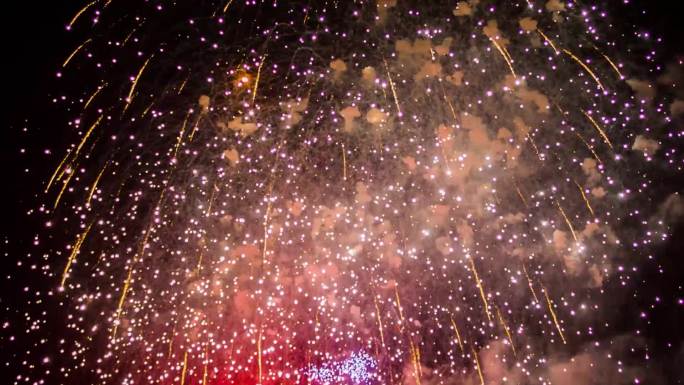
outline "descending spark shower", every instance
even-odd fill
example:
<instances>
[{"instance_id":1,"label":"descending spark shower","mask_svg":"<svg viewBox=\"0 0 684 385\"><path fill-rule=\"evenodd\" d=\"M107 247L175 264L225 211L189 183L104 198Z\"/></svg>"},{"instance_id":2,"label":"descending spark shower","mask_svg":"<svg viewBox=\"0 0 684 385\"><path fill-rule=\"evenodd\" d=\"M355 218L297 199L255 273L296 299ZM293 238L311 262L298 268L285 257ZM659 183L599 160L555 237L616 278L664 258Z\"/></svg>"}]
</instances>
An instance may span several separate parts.
<instances>
[{"instance_id":1,"label":"descending spark shower","mask_svg":"<svg viewBox=\"0 0 684 385\"><path fill-rule=\"evenodd\" d=\"M38 274L53 283L53 290L38 294L58 309L36 306L27 316L42 356L28 349L15 383L165 384L570 384L657 382L656 376L643 369L649 347L633 332L608 334L612 318L606 286L621 286L641 264L650 263L650 248L670 234L672 212L683 212L679 195L654 187L648 175L656 167L675 169L672 118L680 109L661 103L647 76L658 65L625 45L639 46L642 35L617 29L604 8L578 1L275 1L206 1L140 2L134 10L122 0L93 0L77 12L66 28L81 42L67 49L56 81L80 85L81 93L54 100L71 114L68 147L55 149L54 173L45 181L42 205L31 212L47 222L41 237ZM641 358L621 358L629 349Z\"/></svg>"}]
</instances>

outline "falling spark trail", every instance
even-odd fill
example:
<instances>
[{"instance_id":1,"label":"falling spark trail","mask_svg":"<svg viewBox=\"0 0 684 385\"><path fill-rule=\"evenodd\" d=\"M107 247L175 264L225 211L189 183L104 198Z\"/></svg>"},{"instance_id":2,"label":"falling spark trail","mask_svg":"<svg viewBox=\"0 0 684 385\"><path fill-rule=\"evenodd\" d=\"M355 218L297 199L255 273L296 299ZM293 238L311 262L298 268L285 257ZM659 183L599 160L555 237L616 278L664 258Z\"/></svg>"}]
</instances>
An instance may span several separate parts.
<instances>
[{"instance_id":1,"label":"falling spark trail","mask_svg":"<svg viewBox=\"0 0 684 385\"><path fill-rule=\"evenodd\" d=\"M74 24L77 20L84 12L98 1L99 0L94 0L79 10L71 20L67 26L67 29L71 29Z\"/></svg>"},{"instance_id":2,"label":"falling spark trail","mask_svg":"<svg viewBox=\"0 0 684 385\"><path fill-rule=\"evenodd\" d=\"M577 187L584 201L587 208L592 216L595 216L594 210L593 210L587 197L585 193L583 188L575 181L573 181Z\"/></svg>"},{"instance_id":3,"label":"falling spark trail","mask_svg":"<svg viewBox=\"0 0 684 385\"><path fill-rule=\"evenodd\" d=\"M583 113L593 125L595 127L602 137L607 145L612 149L613 149L612 143L611 142L604 131L603 130L591 115L586 112L586 111L582 110Z\"/></svg>"},{"instance_id":4,"label":"falling spark trail","mask_svg":"<svg viewBox=\"0 0 684 385\"><path fill-rule=\"evenodd\" d=\"M67 65L78 52L87 44L92 40L89 38L76 48L65 60L62 65L63 68L67 66Z\"/></svg>"},{"instance_id":5,"label":"falling spark trail","mask_svg":"<svg viewBox=\"0 0 684 385\"><path fill-rule=\"evenodd\" d=\"M578 238L576 234L573 226L570 220L566 214L559 201L556 200L557 205L559 210L563 217L569 229L570 230L574 240L577 242Z\"/></svg>"},{"instance_id":6,"label":"falling spark trail","mask_svg":"<svg viewBox=\"0 0 684 385\"><path fill-rule=\"evenodd\" d=\"M207 384L208 370L208 351L207 347L205 347L204 352L204 361L203 370L202 381L202 385L206 385Z\"/></svg>"},{"instance_id":7,"label":"falling spark trail","mask_svg":"<svg viewBox=\"0 0 684 385\"><path fill-rule=\"evenodd\" d=\"M547 37L547 36L544 32L539 29L536 30L539 32L539 33L552 48L556 54L557 55L560 53L551 39Z\"/></svg>"},{"instance_id":8,"label":"falling spark trail","mask_svg":"<svg viewBox=\"0 0 684 385\"><path fill-rule=\"evenodd\" d=\"M346 155L345 146L343 142L341 145L341 149L343 164L343 180L346 181L347 179L347 166Z\"/></svg>"},{"instance_id":9,"label":"falling spark trail","mask_svg":"<svg viewBox=\"0 0 684 385\"><path fill-rule=\"evenodd\" d=\"M538 296L537 298L536 292L534 289L533 283L527 271L525 264L523 262L523 270L527 280L529 288L536 303L539 303Z\"/></svg>"},{"instance_id":10,"label":"falling spark trail","mask_svg":"<svg viewBox=\"0 0 684 385\"><path fill-rule=\"evenodd\" d=\"M199 257L198 255L198 260L196 268L196 274L199 274L201 270L204 253L204 250L200 250Z\"/></svg>"},{"instance_id":11,"label":"falling spark trail","mask_svg":"<svg viewBox=\"0 0 684 385\"><path fill-rule=\"evenodd\" d=\"M262 334L263 330L260 326L257 342L258 365L258 384L263 384L262 377L263 368L262 367Z\"/></svg>"},{"instance_id":12,"label":"falling spark trail","mask_svg":"<svg viewBox=\"0 0 684 385\"><path fill-rule=\"evenodd\" d=\"M146 60L139 70L135 78L134 79L126 99L126 103L124 109L124 113L130 105L133 99L133 95L138 82L148 64L154 55L150 55Z\"/></svg>"},{"instance_id":13,"label":"falling spark trail","mask_svg":"<svg viewBox=\"0 0 684 385\"><path fill-rule=\"evenodd\" d=\"M62 167L67 161L71 154L71 150L68 150L66 154L53 173L44 191L44 194L48 192L51 186L54 181L60 179L56 177L61 170L62 172Z\"/></svg>"},{"instance_id":14,"label":"falling spark trail","mask_svg":"<svg viewBox=\"0 0 684 385\"><path fill-rule=\"evenodd\" d=\"M476 283L476 285L479 290L481 298L483 302L486 314L489 321L491 322L491 316L489 306L483 286L476 269L473 257L468 257L474 276Z\"/></svg>"},{"instance_id":15,"label":"falling spark trail","mask_svg":"<svg viewBox=\"0 0 684 385\"><path fill-rule=\"evenodd\" d=\"M516 190L517 193L523 203L525 207L529 207L527 201L521 191L517 183L514 180L514 183Z\"/></svg>"},{"instance_id":16,"label":"falling spark trail","mask_svg":"<svg viewBox=\"0 0 684 385\"><path fill-rule=\"evenodd\" d=\"M386 71L390 85L391 91L392 91L397 111L398 116L401 118L402 114L398 99L397 94L393 80L387 64L386 59L384 62Z\"/></svg>"},{"instance_id":17,"label":"falling spark trail","mask_svg":"<svg viewBox=\"0 0 684 385\"><path fill-rule=\"evenodd\" d=\"M254 84L252 99L252 105L254 104L257 94L259 82L260 80L262 67L265 62L266 58L266 54L264 54L260 62L258 67L257 74Z\"/></svg>"},{"instance_id":18,"label":"falling spark trail","mask_svg":"<svg viewBox=\"0 0 684 385\"><path fill-rule=\"evenodd\" d=\"M178 323L178 318L176 318L170 335L168 347L167 352L167 359L168 359L172 356L173 350L174 337L176 334L177 327Z\"/></svg>"},{"instance_id":19,"label":"falling spark trail","mask_svg":"<svg viewBox=\"0 0 684 385\"><path fill-rule=\"evenodd\" d=\"M384 336L382 320L380 311L377 299L377 298L374 294L374 297L373 295L375 307L377 320L380 337L383 348L385 347L385 343Z\"/></svg>"},{"instance_id":20,"label":"falling spark trail","mask_svg":"<svg viewBox=\"0 0 684 385\"><path fill-rule=\"evenodd\" d=\"M188 141L191 142L192 142L196 133L199 128L200 121L202 120L203 115L201 114L199 115L198 115L196 120L194 124L193 123L193 128L188 137Z\"/></svg>"},{"instance_id":21,"label":"falling spark trail","mask_svg":"<svg viewBox=\"0 0 684 385\"><path fill-rule=\"evenodd\" d=\"M473 346L472 351L477 371L480 381L480 385L485 385L484 379L482 371L479 360L478 354L474 347Z\"/></svg>"},{"instance_id":22,"label":"falling spark trail","mask_svg":"<svg viewBox=\"0 0 684 385\"><path fill-rule=\"evenodd\" d=\"M576 56L570 51L566 49L562 50L568 55L582 67L594 80L597 84L600 89L605 93L606 91L599 79L593 71L580 59Z\"/></svg>"},{"instance_id":23,"label":"falling spark trail","mask_svg":"<svg viewBox=\"0 0 684 385\"><path fill-rule=\"evenodd\" d=\"M154 102L151 102L143 111L141 115L139 116L142 118L146 116L150 109L154 106Z\"/></svg>"},{"instance_id":24,"label":"falling spark trail","mask_svg":"<svg viewBox=\"0 0 684 385\"><path fill-rule=\"evenodd\" d=\"M599 54L601 54L604 59L608 62L611 67L618 76L620 80L624 80L625 78L621 72L620 73L619 67L615 64L611 58L602 52L596 47L594 47Z\"/></svg>"},{"instance_id":25,"label":"falling spark trail","mask_svg":"<svg viewBox=\"0 0 684 385\"><path fill-rule=\"evenodd\" d=\"M226 13L228 9L233 2L235 0L229 0L223 9L223 13Z\"/></svg>"},{"instance_id":26,"label":"falling spark trail","mask_svg":"<svg viewBox=\"0 0 684 385\"><path fill-rule=\"evenodd\" d=\"M595 152L593 148L585 139L582 135L576 132L577 137L582 141L592 154L599 164L603 163L596 152Z\"/></svg>"},{"instance_id":27,"label":"falling spark trail","mask_svg":"<svg viewBox=\"0 0 684 385\"><path fill-rule=\"evenodd\" d=\"M412 357L414 377L417 385L421 385L421 366L420 364L419 353L410 335L408 337L411 356Z\"/></svg>"},{"instance_id":28,"label":"falling spark trail","mask_svg":"<svg viewBox=\"0 0 684 385\"><path fill-rule=\"evenodd\" d=\"M510 71L514 78L518 78L513 67L512 62L512 61L508 55L506 50L493 38L490 37L490 40L501 55L504 59L508 66Z\"/></svg>"},{"instance_id":29,"label":"falling spark trail","mask_svg":"<svg viewBox=\"0 0 684 385\"><path fill-rule=\"evenodd\" d=\"M401 323L403 328L404 321L404 317L400 299L398 289L396 285L395 288L395 298L396 304L400 318Z\"/></svg>"},{"instance_id":30,"label":"falling spark trail","mask_svg":"<svg viewBox=\"0 0 684 385\"><path fill-rule=\"evenodd\" d=\"M187 369L188 359L188 354L187 350L184 354L183 364L180 382L180 385L184 385L185 383Z\"/></svg>"},{"instance_id":31,"label":"falling spark trail","mask_svg":"<svg viewBox=\"0 0 684 385\"><path fill-rule=\"evenodd\" d=\"M107 85L107 83L105 83L97 87L96 91L89 97L84 105L83 110L87 109L87 108L94 99Z\"/></svg>"},{"instance_id":32,"label":"falling spark trail","mask_svg":"<svg viewBox=\"0 0 684 385\"><path fill-rule=\"evenodd\" d=\"M183 141L183 138L187 124L190 114L190 112L188 112L185 117L182 124L179 132L174 150L173 157L175 158L177 157L178 151Z\"/></svg>"},{"instance_id":33,"label":"falling spark trail","mask_svg":"<svg viewBox=\"0 0 684 385\"><path fill-rule=\"evenodd\" d=\"M563 344L566 344L566 340L562 331L555 312L553 309L553 306L551 301L548 295L547 289L542 285L542 290L545 296L548 308L549 311L552 317L552 319L559 334L563 342Z\"/></svg>"},{"instance_id":34,"label":"falling spark trail","mask_svg":"<svg viewBox=\"0 0 684 385\"><path fill-rule=\"evenodd\" d=\"M75 167L68 174L67 178L63 181L63 185L58 194L53 205L53 209L56 209L59 203L71 180L76 173L77 171Z\"/></svg>"},{"instance_id":35,"label":"falling spark trail","mask_svg":"<svg viewBox=\"0 0 684 385\"><path fill-rule=\"evenodd\" d=\"M504 330L513 352L514 356L517 356L516 350L512 338L509 328L504 319L498 306L495 306L496 311L500 322Z\"/></svg>"},{"instance_id":36,"label":"falling spark trail","mask_svg":"<svg viewBox=\"0 0 684 385\"><path fill-rule=\"evenodd\" d=\"M105 115L100 115L100 116L90 127L86 133L83 137L76 149L73 156L75 160L78 156L80 151L92 133L95 128L99 125L104 116Z\"/></svg>"},{"instance_id":37,"label":"falling spark trail","mask_svg":"<svg viewBox=\"0 0 684 385\"><path fill-rule=\"evenodd\" d=\"M180 95L183 90L188 82L189 77L190 76L186 77L180 85L177 92L177 95Z\"/></svg>"},{"instance_id":38,"label":"falling spark trail","mask_svg":"<svg viewBox=\"0 0 684 385\"><path fill-rule=\"evenodd\" d=\"M59 286L63 289L66 282L72 264L79 252L82 245L92 226L92 222L78 238L76 242L73 247L62 275L62 278Z\"/></svg>"},{"instance_id":39,"label":"falling spark trail","mask_svg":"<svg viewBox=\"0 0 684 385\"><path fill-rule=\"evenodd\" d=\"M464 350L459 330L455 321L452 315L450 315L450 321L455 333L456 341L457 342L462 353L463 354L465 353Z\"/></svg>"},{"instance_id":40,"label":"falling spark trail","mask_svg":"<svg viewBox=\"0 0 684 385\"><path fill-rule=\"evenodd\" d=\"M119 321L133 277L133 273L138 261L143 257L148 239L151 232L152 223L147 228L138 252L135 255L128 269L127 275L123 285L114 318L115 320L112 336L112 340L115 338ZM163 199L163 191L159 200Z\"/></svg>"},{"instance_id":41,"label":"falling spark trail","mask_svg":"<svg viewBox=\"0 0 684 385\"><path fill-rule=\"evenodd\" d=\"M105 163L101 170L98 174L95 180L91 186L89 190L90 190L86 201L86 205L89 206L92 198L97 188L98 184L108 165L108 163Z\"/></svg>"},{"instance_id":42,"label":"falling spark trail","mask_svg":"<svg viewBox=\"0 0 684 385\"><path fill-rule=\"evenodd\" d=\"M526 135L526 136L531 144L537 156L540 161L543 161L543 157L542 157L540 152L535 142L532 137L528 132Z\"/></svg>"}]
</instances>

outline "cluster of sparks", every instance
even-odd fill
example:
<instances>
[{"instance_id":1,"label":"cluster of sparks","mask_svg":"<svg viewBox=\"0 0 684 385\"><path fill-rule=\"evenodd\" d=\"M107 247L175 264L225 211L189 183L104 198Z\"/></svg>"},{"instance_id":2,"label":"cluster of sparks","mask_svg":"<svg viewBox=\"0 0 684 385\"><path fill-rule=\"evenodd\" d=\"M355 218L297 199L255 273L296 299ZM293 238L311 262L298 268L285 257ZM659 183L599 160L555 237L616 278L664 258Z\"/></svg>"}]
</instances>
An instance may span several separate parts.
<instances>
[{"instance_id":1,"label":"cluster of sparks","mask_svg":"<svg viewBox=\"0 0 684 385\"><path fill-rule=\"evenodd\" d=\"M347 377L354 384L368 384L372 378L373 371L376 367L376 363L372 357L365 353L352 353L351 356L341 361L327 362L320 366L314 366L308 369L306 373L307 378L315 383L327 385L337 383L343 383Z\"/></svg>"},{"instance_id":2,"label":"cluster of sparks","mask_svg":"<svg viewBox=\"0 0 684 385\"><path fill-rule=\"evenodd\" d=\"M632 75L610 33L594 25L607 17L602 9L569 1L459 1L448 4L407 5L400 0L293 2L231 0L189 7L190 18L170 4L145 2L140 13L117 10L118 1L95 0L85 5L68 23L69 33L77 33L92 15L98 27L110 12L127 14L114 19L122 36L92 34L67 55L58 74L62 81L79 78L79 68L96 67L103 78L81 94L54 100L75 116L70 125L79 134L45 184L45 203L31 213L48 217L45 233L59 229L69 234L68 245L53 245L38 258L55 289L43 294L60 302L59 321L40 315L32 334L64 321L64 336L45 337L39 350L53 344L49 370L29 364L14 383L41 383L57 377L56 383L145 384L522 384L558 384L584 362L568 358L586 348L607 349L596 335L609 326L597 317L606 281L623 280L646 258L648 246L668 236L667 220L640 214L652 183L640 170L656 160L678 166L674 149L661 145L672 111L649 92L656 87ZM616 360L609 370L632 381L643 381ZM154 18L181 18L172 29ZM681 205L677 194L667 198L671 207ZM624 219L636 216L642 219L630 226Z\"/></svg>"}]
</instances>

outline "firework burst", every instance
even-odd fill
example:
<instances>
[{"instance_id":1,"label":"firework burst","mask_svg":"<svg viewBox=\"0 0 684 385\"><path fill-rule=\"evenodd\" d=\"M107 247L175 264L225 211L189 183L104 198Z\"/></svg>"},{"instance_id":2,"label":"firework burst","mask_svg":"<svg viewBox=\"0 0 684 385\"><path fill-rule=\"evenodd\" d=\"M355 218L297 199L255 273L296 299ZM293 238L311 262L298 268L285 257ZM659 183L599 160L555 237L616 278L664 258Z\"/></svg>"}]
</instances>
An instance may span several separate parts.
<instances>
[{"instance_id":1,"label":"firework burst","mask_svg":"<svg viewBox=\"0 0 684 385\"><path fill-rule=\"evenodd\" d=\"M396 0L320 2L213 1L142 4L134 11L125 2L97 0L84 5L68 23L67 30L85 37L66 57L58 73L61 82L79 82L83 91L59 101L72 116L69 145L44 186L43 204L34 211L48 222L45 231L67 233L68 244L43 244L42 276L54 283L36 321L53 366L42 372L34 366L37 354L28 352L16 383L181 384L567 384L658 382L659 376L620 358L628 349L648 353L648 346L634 333L611 334L609 299L650 256L652 245L664 240L683 208L680 196L653 186L652 171L676 172L673 122L683 103L658 94L659 85L646 76L649 58L637 59L613 40L624 32L608 23L607 9L577 1L500 1L416 2Z\"/></svg>"}]
</instances>

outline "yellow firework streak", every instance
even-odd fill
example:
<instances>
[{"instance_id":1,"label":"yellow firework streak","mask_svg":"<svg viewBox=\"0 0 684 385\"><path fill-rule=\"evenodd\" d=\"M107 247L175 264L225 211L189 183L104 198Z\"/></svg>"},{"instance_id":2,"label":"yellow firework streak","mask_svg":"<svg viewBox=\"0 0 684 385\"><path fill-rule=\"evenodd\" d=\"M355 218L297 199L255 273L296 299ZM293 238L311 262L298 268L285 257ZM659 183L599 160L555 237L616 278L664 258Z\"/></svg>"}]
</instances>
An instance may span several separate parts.
<instances>
[{"instance_id":1,"label":"yellow firework streak","mask_svg":"<svg viewBox=\"0 0 684 385\"><path fill-rule=\"evenodd\" d=\"M594 212L586 195L583 188L575 181L574 182L578 189L585 203L587 208L592 216L595 216Z\"/></svg>"},{"instance_id":2,"label":"yellow firework streak","mask_svg":"<svg viewBox=\"0 0 684 385\"><path fill-rule=\"evenodd\" d=\"M199 274L201 270L201 267L203 258L203 254L204 250L200 250L200 252L198 258L198 262L196 268L196 274Z\"/></svg>"},{"instance_id":3,"label":"yellow firework streak","mask_svg":"<svg viewBox=\"0 0 684 385\"><path fill-rule=\"evenodd\" d=\"M472 351L476 366L476 367L480 381L480 384L483 385L485 384L483 375L478 356L477 352L473 346Z\"/></svg>"},{"instance_id":4,"label":"yellow firework streak","mask_svg":"<svg viewBox=\"0 0 684 385\"><path fill-rule=\"evenodd\" d=\"M124 113L130 105L133 99L133 95L138 82L149 62L152 58L155 55L151 55L144 63L139 70L132 84L127 97L126 99L126 103L124 109Z\"/></svg>"},{"instance_id":5,"label":"yellow firework streak","mask_svg":"<svg viewBox=\"0 0 684 385\"><path fill-rule=\"evenodd\" d=\"M443 88L443 92L444 98L446 101L450 109L451 114L452 112L452 117L454 118L454 122L457 122L458 120L455 110L455 109L451 101L447 96Z\"/></svg>"},{"instance_id":6,"label":"yellow firework streak","mask_svg":"<svg viewBox=\"0 0 684 385\"><path fill-rule=\"evenodd\" d=\"M263 224L264 233L262 255L262 267L264 263L265 263L268 251L268 240L270 216L271 215L272 205L271 193L272 193L273 184L272 182L269 188L269 192L267 196L268 202Z\"/></svg>"},{"instance_id":7,"label":"yellow firework streak","mask_svg":"<svg viewBox=\"0 0 684 385\"><path fill-rule=\"evenodd\" d=\"M151 223L146 230L143 240L141 244L140 249L136 254L133 259L128 270L127 276L124 282L120 298L118 302L117 309L115 315L115 325L113 329L113 333L112 337L115 338L118 326L118 321L119 321L132 280L134 268L144 252L151 230ZM162 199L160 196L160 201ZM161 195L163 196L163 192Z\"/></svg>"},{"instance_id":8,"label":"yellow firework streak","mask_svg":"<svg viewBox=\"0 0 684 385\"><path fill-rule=\"evenodd\" d=\"M99 182L109 163L105 163L105 164L97 176L94 182L90 188L89 194L87 199L86 201L86 205L89 206L92 198Z\"/></svg>"},{"instance_id":9,"label":"yellow firework streak","mask_svg":"<svg viewBox=\"0 0 684 385\"><path fill-rule=\"evenodd\" d=\"M190 76L186 77L184 81L183 81L179 87L178 91L177 92L178 96L182 92L186 85L189 78L189 77Z\"/></svg>"},{"instance_id":10,"label":"yellow firework streak","mask_svg":"<svg viewBox=\"0 0 684 385\"><path fill-rule=\"evenodd\" d=\"M484 290L483 285L480 279L475 266L474 260L472 257L468 257L470 261L471 268L473 272L477 287L478 287L485 309L486 314L489 321L491 322L491 315L489 306Z\"/></svg>"},{"instance_id":11,"label":"yellow firework streak","mask_svg":"<svg viewBox=\"0 0 684 385\"><path fill-rule=\"evenodd\" d=\"M107 83L102 84L104 85L98 86L98 87L94 93L89 97L84 105L83 109L85 110L90 104L97 95L106 87Z\"/></svg>"},{"instance_id":12,"label":"yellow firework streak","mask_svg":"<svg viewBox=\"0 0 684 385\"><path fill-rule=\"evenodd\" d=\"M99 0L95 0L90 3L86 5L78 11L68 24L68 29L70 29L77 20L84 12L98 1Z\"/></svg>"},{"instance_id":13,"label":"yellow firework streak","mask_svg":"<svg viewBox=\"0 0 684 385\"><path fill-rule=\"evenodd\" d=\"M400 319L402 323L402 328L404 319L403 312L401 305L400 299L398 291L398 287L399 286L395 285L395 295L396 305L399 313Z\"/></svg>"},{"instance_id":14,"label":"yellow firework streak","mask_svg":"<svg viewBox=\"0 0 684 385\"><path fill-rule=\"evenodd\" d=\"M172 337L176 334L176 330L178 322L178 318L176 318L176 319L173 326L170 339L169 342L168 348L167 359L169 359L170 358L172 354L174 338Z\"/></svg>"},{"instance_id":15,"label":"yellow firework streak","mask_svg":"<svg viewBox=\"0 0 684 385\"><path fill-rule=\"evenodd\" d=\"M556 202L560 212L562 215L567 225L570 230L574 240L577 242L578 240L573 226L570 220L563 209L558 200L556 200Z\"/></svg>"},{"instance_id":16,"label":"yellow firework streak","mask_svg":"<svg viewBox=\"0 0 684 385\"><path fill-rule=\"evenodd\" d=\"M60 284L60 287L64 288L65 283L68 277L68 273L75 258L79 252L80 248L92 226L92 222L85 230L77 239L73 247L63 272L62 277Z\"/></svg>"},{"instance_id":17,"label":"yellow firework streak","mask_svg":"<svg viewBox=\"0 0 684 385\"><path fill-rule=\"evenodd\" d=\"M232 4L233 0L229 0L228 2L223 9L223 13L226 13L231 4Z\"/></svg>"},{"instance_id":18,"label":"yellow firework streak","mask_svg":"<svg viewBox=\"0 0 684 385\"><path fill-rule=\"evenodd\" d=\"M207 217L211 216L211 212L213 205L214 199L215 201L215 196L216 194L219 190L216 184L214 184L212 191L212 193L209 200L207 209L205 212L205 216Z\"/></svg>"},{"instance_id":19,"label":"yellow firework streak","mask_svg":"<svg viewBox=\"0 0 684 385\"><path fill-rule=\"evenodd\" d=\"M504 319L498 306L495 306L496 312L497 310L497 315L500 322L503 327L508 340L511 346L514 356L517 356L516 350L512 339L512 334L511 336L510 330Z\"/></svg>"},{"instance_id":20,"label":"yellow firework streak","mask_svg":"<svg viewBox=\"0 0 684 385\"><path fill-rule=\"evenodd\" d=\"M508 54L508 53L505 48L496 42L496 40L490 37L491 42L492 42L495 47L499 52L504 59L507 64L509 68L509 69L514 77L517 78L517 76L514 69L512 64L512 60Z\"/></svg>"},{"instance_id":21,"label":"yellow firework streak","mask_svg":"<svg viewBox=\"0 0 684 385\"><path fill-rule=\"evenodd\" d=\"M582 135L576 132L577 137L583 142L590 151L594 157L599 163L603 163L596 152L595 152L593 148L584 138Z\"/></svg>"},{"instance_id":22,"label":"yellow firework streak","mask_svg":"<svg viewBox=\"0 0 684 385\"><path fill-rule=\"evenodd\" d=\"M384 63L386 71L390 85L391 90L393 94L394 99L397 110L398 116L402 116L402 114L397 95L394 83L386 61L384 61Z\"/></svg>"},{"instance_id":23,"label":"yellow firework streak","mask_svg":"<svg viewBox=\"0 0 684 385\"><path fill-rule=\"evenodd\" d=\"M377 298L374 294L374 300L376 312L376 316L378 321L378 327L380 335L382 346L385 347L385 343L384 336L382 320L380 311L377 299Z\"/></svg>"},{"instance_id":24,"label":"yellow firework streak","mask_svg":"<svg viewBox=\"0 0 684 385\"><path fill-rule=\"evenodd\" d=\"M48 192L52 184L55 180L60 178L56 178L58 173L62 170L62 166L64 165L71 154L71 150L69 150L58 166L53 173L44 191L46 193Z\"/></svg>"},{"instance_id":25,"label":"yellow firework streak","mask_svg":"<svg viewBox=\"0 0 684 385\"><path fill-rule=\"evenodd\" d=\"M125 38L122 43L122 46L126 44L127 42L132 36L136 31L139 26L143 24L141 23L140 25L132 30L131 31Z\"/></svg>"},{"instance_id":26,"label":"yellow firework streak","mask_svg":"<svg viewBox=\"0 0 684 385\"><path fill-rule=\"evenodd\" d=\"M607 145L612 149L613 149L612 143L610 141L606 134L603 130L591 115L589 115L586 111L582 110L583 113L598 131L604 140Z\"/></svg>"},{"instance_id":27,"label":"yellow firework streak","mask_svg":"<svg viewBox=\"0 0 684 385\"><path fill-rule=\"evenodd\" d=\"M414 367L414 375L416 382L417 385L421 385L421 371L419 353L411 338L409 337L409 345L411 353L413 365Z\"/></svg>"},{"instance_id":28,"label":"yellow firework streak","mask_svg":"<svg viewBox=\"0 0 684 385\"><path fill-rule=\"evenodd\" d=\"M342 149L341 154L342 152L343 168L343 180L346 181L347 179L347 168L346 153L344 143L341 144Z\"/></svg>"},{"instance_id":29,"label":"yellow firework streak","mask_svg":"<svg viewBox=\"0 0 684 385\"><path fill-rule=\"evenodd\" d=\"M100 116L91 126L81 140L75 151L73 155L74 159L77 157L80 151L93 131L99 124L103 118L103 115L100 115Z\"/></svg>"},{"instance_id":30,"label":"yellow firework streak","mask_svg":"<svg viewBox=\"0 0 684 385\"><path fill-rule=\"evenodd\" d=\"M76 48L66 59L63 63L62 65L63 69L71 60L85 45L91 41L91 39L89 38Z\"/></svg>"},{"instance_id":31,"label":"yellow firework streak","mask_svg":"<svg viewBox=\"0 0 684 385\"><path fill-rule=\"evenodd\" d=\"M260 79L262 67L265 62L266 58L266 54L265 53L258 67L257 74L254 85L252 99L252 104L254 104L257 95L258 87Z\"/></svg>"},{"instance_id":32,"label":"yellow firework streak","mask_svg":"<svg viewBox=\"0 0 684 385\"><path fill-rule=\"evenodd\" d=\"M613 70L619 77L622 80L626 78L623 75L620 71L618 66L612 61L610 57L603 53L599 48L592 44L591 44L594 49L607 61Z\"/></svg>"},{"instance_id":33,"label":"yellow firework streak","mask_svg":"<svg viewBox=\"0 0 684 385\"><path fill-rule=\"evenodd\" d=\"M547 37L547 36L544 32L539 29L537 29L538 32L544 39L553 49L556 54L558 54L560 53L551 39Z\"/></svg>"},{"instance_id":34,"label":"yellow firework streak","mask_svg":"<svg viewBox=\"0 0 684 385\"><path fill-rule=\"evenodd\" d=\"M563 49L563 51L579 64L594 80L602 91L604 92L606 91L599 79L593 71L580 59L576 56L570 51L566 49Z\"/></svg>"},{"instance_id":35,"label":"yellow firework streak","mask_svg":"<svg viewBox=\"0 0 684 385\"><path fill-rule=\"evenodd\" d=\"M554 312L552 303L548 295L547 290L542 284L542 290L545 296L549 311L552 317L552 319L559 334L564 344L566 344L566 340L562 331L555 312Z\"/></svg>"},{"instance_id":36,"label":"yellow firework streak","mask_svg":"<svg viewBox=\"0 0 684 385\"><path fill-rule=\"evenodd\" d=\"M525 264L523 264L523 270L525 275L531 292L536 303L539 303L538 296L537 298L536 292L534 289L533 283L527 271Z\"/></svg>"},{"instance_id":37,"label":"yellow firework streak","mask_svg":"<svg viewBox=\"0 0 684 385\"><path fill-rule=\"evenodd\" d=\"M543 161L543 159L539 150L536 144L529 133L526 134L526 135L532 146L540 161Z\"/></svg>"},{"instance_id":38,"label":"yellow firework streak","mask_svg":"<svg viewBox=\"0 0 684 385\"><path fill-rule=\"evenodd\" d=\"M206 346L205 345L204 356L204 364L202 380L202 385L206 385L207 381L208 371L208 351Z\"/></svg>"},{"instance_id":39,"label":"yellow firework streak","mask_svg":"<svg viewBox=\"0 0 684 385\"><path fill-rule=\"evenodd\" d=\"M76 173L76 168L74 167L63 182L62 188L60 190L53 205L53 209L55 209L58 205L64 192L65 192L70 181Z\"/></svg>"},{"instance_id":40,"label":"yellow firework streak","mask_svg":"<svg viewBox=\"0 0 684 385\"><path fill-rule=\"evenodd\" d=\"M621 80L625 78L621 72L620 71L618 66L606 55L602 53L601 54L604 58L610 65L613 70L614 70Z\"/></svg>"},{"instance_id":41,"label":"yellow firework streak","mask_svg":"<svg viewBox=\"0 0 684 385\"><path fill-rule=\"evenodd\" d=\"M194 124L193 125L193 129L190 133L188 137L188 141L191 142L193 141L194 136L197 131L199 127L199 125L203 115L201 113L197 118Z\"/></svg>"},{"instance_id":42,"label":"yellow firework streak","mask_svg":"<svg viewBox=\"0 0 684 385\"><path fill-rule=\"evenodd\" d=\"M154 105L154 101L153 101L145 108L140 116L140 118L143 118L149 111Z\"/></svg>"},{"instance_id":43,"label":"yellow firework streak","mask_svg":"<svg viewBox=\"0 0 684 385\"><path fill-rule=\"evenodd\" d=\"M462 353L464 353L464 350L461 337L457 326L455 321L451 315L450 313L450 318L451 324L454 330L455 334L456 340Z\"/></svg>"},{"instance_id":44,"label":"yellow firework streak","mask_svg":"<svg viewBox=\"0 0 684 385\"><path fill-rule=\"evenodd\" d=\"M526 207L528 207L528 204L517 183L514 180L514 185L519 196L521 200L525 206Z\"/></svg>"},{"instance_id":45,"label":"yellow firework streak","mask_svg":"<svg viewBox=\"0 0 684 385\"><path fill-rule=\"evenodd\" d=\"M184 354L183 366L181 375L180 384L180 385L184 385L185 383L187 369L187 365L188 353L187 350Z\"/></svg>"},{"instance_id":46,"label":"yellow firework streak","mask_svg":"<svg viewBox=\"0 0 684 385\"><path fill-rule=\"evenodd\" d=\"M98 126L103 117L103 114L91 126L83 137L77 147L73 152L70 149L53 173L44 191L46 194L55 180L60 180L66 171L68 167L63 167L71 157L73 159L69 162L72 162L76 160L80 151L91 134L94 129ZM63 186L55 202L54 207L56 207L60 199L62 194L66 189L68 183L75 172L75 167L73 167L72 171L64 182Z\"/></svg>"},{"instance_id":47,"label":"yellow firework streak","mask_svg":"<svg viewBox=\"0 0 684 385\"><path fill-rule=\"evenodd\" d=\"M258 384L262 384L262 347L261 343L262 339L262 335L263 329L261 328L260 327L257 341L258 363Z\"/></svg>"},{"instance_id":48,"label":"yellow firework streak","mask_svg":"<svg viewBox=\"0 0 684 385\"><path fill-rule=\"evenodd\" d=\"M174 154L173 157L175 158L181 145L183 138L188 119L189 119L190 112L188 112L183 122L178 136L176 145L174 150Z\"/></svg>"}]
</instances>

